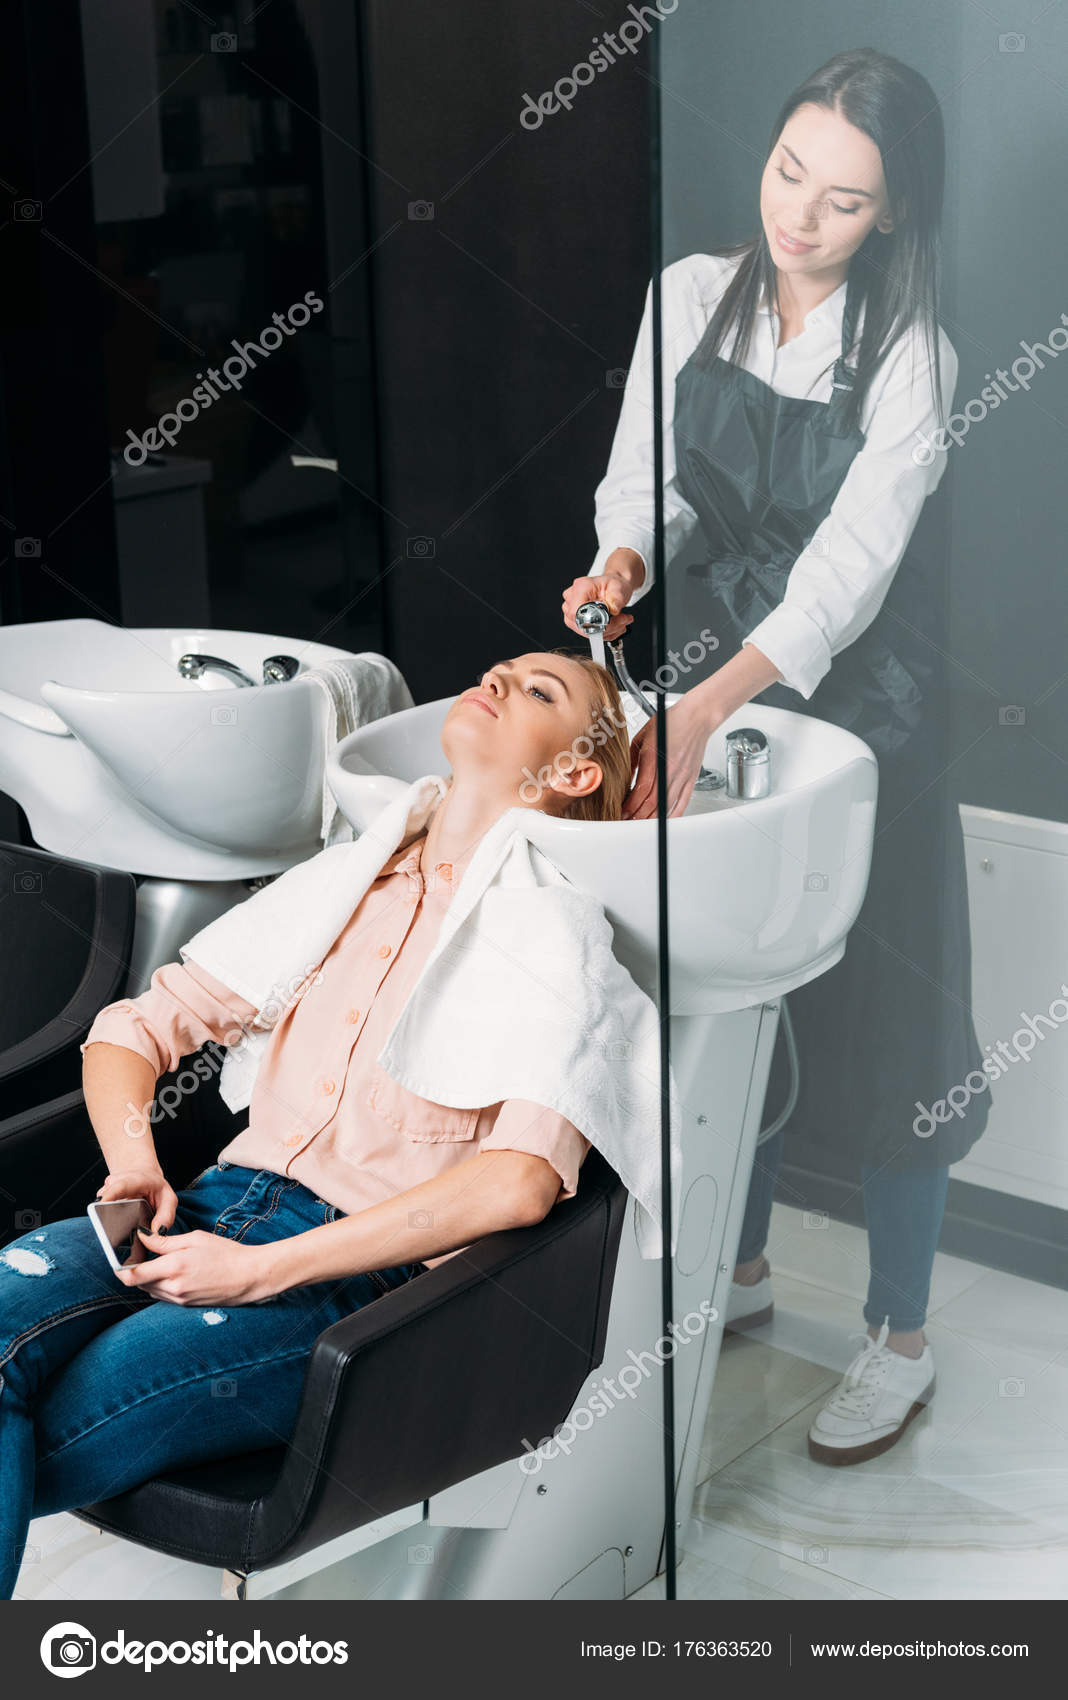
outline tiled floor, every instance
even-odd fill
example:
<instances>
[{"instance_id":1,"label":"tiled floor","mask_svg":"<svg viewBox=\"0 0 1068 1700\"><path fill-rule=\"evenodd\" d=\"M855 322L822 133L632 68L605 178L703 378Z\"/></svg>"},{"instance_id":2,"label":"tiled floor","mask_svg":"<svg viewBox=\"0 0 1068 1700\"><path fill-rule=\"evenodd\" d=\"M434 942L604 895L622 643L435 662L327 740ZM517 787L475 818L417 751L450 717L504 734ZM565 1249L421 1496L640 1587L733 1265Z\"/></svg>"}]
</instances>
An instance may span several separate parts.
<instances>
[{"instance_id":1,"label":"tiled floor","mask_svg":"<svg viewBox=\"0 0 1068 1700\"><path fill-rule=\"evenodd\" d=\"M865 1327L860 1311L868 1278L864 1232L832 1221L822 1230L804 1229L800 1212L775 1204L769 1248L776 1311L772 1322L753 1336L726 1338L705 1428L705 1466L677 1575L678 1598L1064 1598L1068 1593L1068 1293L941 1254L936 1259L927 1327L938 1378L936 1397L895 1448L863 1465L834 1470L808 1459L806 1430L860 1341L847 1336ZM663 1598L662 1579L632 1597Z\"/></svg>"},{"instance_id":2,"label":"tiled floor","mask_svg":"<svg viewBox=\"0 0 1068 1700\"><path fill-rule=\"evenodd\" d=\"M755 1336L726 1340L706 1424L700 1484L677 1575L679 1599L1064 1598L1068 1593L1068 1293L941 1254L936 1258L928 1325L938 1379L937 1398L894 1449L864 1465L834 1470L808 1459L806 1429L860 1343L848 1334L864 1328L860 1307L868 1280L864 1232L839 1223L807 1228L799 1211L775 1204L768 1253L773 1272L775 1318ZM105 1598L216 1599L215 1574L102 1536L69 1516L36 1521L29 1536L35 1551L23 1566L16 1597L79 1601ZM663 1598L662 1580L631 1597Z\"/></svg>"}]
</instances>

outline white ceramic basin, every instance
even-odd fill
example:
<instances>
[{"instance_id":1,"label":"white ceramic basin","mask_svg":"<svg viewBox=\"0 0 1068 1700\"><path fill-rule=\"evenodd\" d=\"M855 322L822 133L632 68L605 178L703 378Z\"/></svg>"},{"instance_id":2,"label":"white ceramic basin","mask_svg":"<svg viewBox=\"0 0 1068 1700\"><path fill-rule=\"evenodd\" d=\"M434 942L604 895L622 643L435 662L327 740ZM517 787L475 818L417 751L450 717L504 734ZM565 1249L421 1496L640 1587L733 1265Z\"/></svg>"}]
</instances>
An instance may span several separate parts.
<instances>
[{"instance_id":1,"label":"white ceramic basin","mask_svg":"<svg viewBox=\"0 0 1068 1700\"><path fill-rule=\"evenodd\" d=\"M771 793L758 801L733 800L720 793L696 793L687 814L667 822L671 1009L675 1015L713 1014L746 1007L789 991L823 972L839 959L867 886L877 789L877 764L869 747L853 735L810 716L749 704L725 722L706 747L705 766L725 770L725 736L734 726L757 726L770 740ZM530 837L572 881L599 896L614 927L616 954L651 997L657 997L657 820L593 823L554 819L537 811ZM356 831L360 833L399 788L424 774L449 772L440 744L440 730L454 698L442 698L362 727L338 744L327 764L327 780ZM643 717L628 704L632 735Z\"/></svg>"},{"instance_id":2,"label":"white ceramic basin","mask_svg":"<svg viewBox=\"0 0 1068 1700\"><path fill-rule=\"evenodd\" d=\"M92 619L0 627L0 788L21 803L39 845L76 859L170 879L209 880L245 878L278 871L319 850L328 701L322 691L299 674L287 683L251 688L234 685L216 671L185 681L176 673L177 658L189 650L221 656L260 680L264 658L277 653L298 656L302 674L329 659L349 658L348 651L272 634L188 628L125 628ZM411 704L411 694L401 685L395 706Z\"/></svg>"}]
</instances>

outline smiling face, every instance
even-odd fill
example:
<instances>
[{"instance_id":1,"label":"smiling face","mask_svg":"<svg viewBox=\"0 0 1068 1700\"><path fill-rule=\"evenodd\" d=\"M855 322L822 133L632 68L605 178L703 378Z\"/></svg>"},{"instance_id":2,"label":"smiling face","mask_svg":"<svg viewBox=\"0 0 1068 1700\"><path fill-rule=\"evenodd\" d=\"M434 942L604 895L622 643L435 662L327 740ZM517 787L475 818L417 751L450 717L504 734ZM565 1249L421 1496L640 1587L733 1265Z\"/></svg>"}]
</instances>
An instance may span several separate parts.
<instances>
[{"instance_id":1,"label":"smiling face","mask_svg":"<svg viewBox=\"0 0 1068 1700\"><path fill-rule=\"evenodd\" d=\"M499 661L485 671L478 685L460 694L447 713L440 740L455 775L507 800L511 805L535 807L558 814L602 785L602 769L590 755L588 734L599 713L585 665L559 653L531 652L512 659Z\"/></svg>"},{"instance_id":2,"label":"smiling face","mask_svg":"<svg viewBox=\"0 0 1068 1700\"><path fill-rule=\"evenodd\" d=\"M838 113L813 105L803 105L790 116L770 154L761 182L760 215L775 267L790 276L816 278L834 289L845 279L850 259L876 225L884 233L893 228L880 152L873 140ZM806 246L794 249L784 246L779 234Z\"/></svg>"}]
</instances>

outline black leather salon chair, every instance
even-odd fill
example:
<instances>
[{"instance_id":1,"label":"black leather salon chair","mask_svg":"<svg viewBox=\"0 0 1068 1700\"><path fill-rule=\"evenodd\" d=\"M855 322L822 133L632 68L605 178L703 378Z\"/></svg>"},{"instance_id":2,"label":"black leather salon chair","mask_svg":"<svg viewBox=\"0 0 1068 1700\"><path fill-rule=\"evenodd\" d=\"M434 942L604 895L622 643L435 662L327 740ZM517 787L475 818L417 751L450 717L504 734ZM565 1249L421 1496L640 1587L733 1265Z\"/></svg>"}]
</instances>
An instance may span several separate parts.
<instances>
[{"instance_id":1,"label":"black leather salon chair","mask_svg":"<svg viewBox=\"0 0 1068 1700\"><path fill-rule=\"evenodd\" d=\"M534 1226L498 1232L324 1330L313 1347L295 1429L288 1444L169 1473L74 1513L89 1524L162 1552L244 1576L288 1562L524 1452L523 1438L550 1436L567 1415L585 1379L602 1361L627 1191L597 1150L590 1150L580 1170L579 1190ZM105 1173L80 1093L76 1092L0 1123L0 1220L3 1241L22 1231L20 1212L45 1222L80 1212ZM161 1118L153 1132L164 1168L178 1189L210 1162L240 1127L219 1097L215 1078L183 1099L172 1118Z\"/></svg>"},{"instance_id":2,"label":"black leather salon chair","mask_svg":"<svg viewBox=\"0 0 1068 1700\"><path fill-rule=\"evenodd\" d=\"M136 882L132 875L70 860L37 848L0 841L0 959L5 975L0 996L0 1119L77 1089L82 1072L79 1046L98 1010L121 995L127 980L135 921Z\"/></svg>"}]
</instances>

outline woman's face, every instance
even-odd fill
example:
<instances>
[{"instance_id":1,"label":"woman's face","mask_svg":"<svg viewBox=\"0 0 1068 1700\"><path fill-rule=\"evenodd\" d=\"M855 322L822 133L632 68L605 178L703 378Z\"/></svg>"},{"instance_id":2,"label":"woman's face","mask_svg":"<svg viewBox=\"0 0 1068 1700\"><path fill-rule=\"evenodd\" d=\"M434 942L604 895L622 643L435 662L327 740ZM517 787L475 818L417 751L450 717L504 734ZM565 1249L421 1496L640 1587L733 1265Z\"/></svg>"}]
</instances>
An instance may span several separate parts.
<instances>
[{"instance_id":1,"label":"woman's face","mask_svg":"<svg viewBox=\"0 0 1068 1700\"><path fill-rule=\"evenodd\" d=\"M772 259L779 270L790 275L819 277L837 287L846 275L849 260L875 226L885 232L893 228L880 153L874 142L837 112L806 104L792 113L772 151L761 180L760 212ZM790 250L780 238L797 238L805 249Z\"/></svg>"},{"instance_id":2,"label":"woman's face","mask_svg":"<svg viewBox=\"0 0 1068 1700\"><path fill-rule=\"evenodd\" d=\"M600 768L589 756L584 736L590 732L591 694L585 670L579 663L557 654L533 652L491 665L482 676L478 685L460 695L449 710L441 735L442 748L457 776L474 777L497 794L514 791L514 804L553 810L555 796L561 805L595 790L602 780Z\"/></svg>"}]
</instances>

